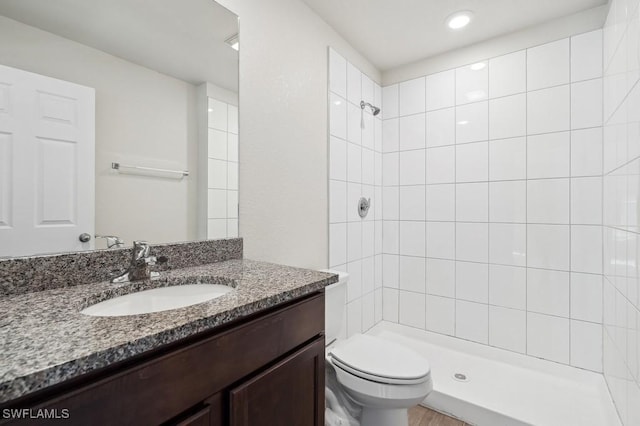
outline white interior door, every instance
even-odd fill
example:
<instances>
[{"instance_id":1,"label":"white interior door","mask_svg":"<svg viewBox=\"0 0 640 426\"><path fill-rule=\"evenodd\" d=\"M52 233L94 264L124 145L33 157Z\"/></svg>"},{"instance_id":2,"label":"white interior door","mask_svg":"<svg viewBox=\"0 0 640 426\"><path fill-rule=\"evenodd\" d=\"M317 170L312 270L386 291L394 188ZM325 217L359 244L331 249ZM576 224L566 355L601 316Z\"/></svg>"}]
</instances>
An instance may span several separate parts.
<instances>
[{"instance_id":1,"label":"white interior door","mask_svg":"<svg viewBox=\"0 0 640 426\"><path fill-rule=\"evenodd\" d=\"M93 249L94 224L95 148L95 89L0 65L0 257ZM82 243L78 238L84 232L92 236L90 242Z\"/></svg>"}]
</instances>

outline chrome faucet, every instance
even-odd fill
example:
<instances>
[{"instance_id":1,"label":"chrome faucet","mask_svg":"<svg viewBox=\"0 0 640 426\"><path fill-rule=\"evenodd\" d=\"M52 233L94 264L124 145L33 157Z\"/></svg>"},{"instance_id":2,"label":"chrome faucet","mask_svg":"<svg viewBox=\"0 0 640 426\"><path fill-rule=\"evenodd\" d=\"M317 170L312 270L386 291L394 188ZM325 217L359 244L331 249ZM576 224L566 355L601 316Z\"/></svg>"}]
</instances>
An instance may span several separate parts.
<instances>
[{"instance_id":1,"label":"chrome faucet","mask_svg":"<svg viewBox=\"0 0 640 426\"><path fill-rule=\"evenodd\" d=\"M150 271L150 266L154 265L159 261L156 257L150 255L151 248L148 242L142 241L134 241L131 262L127 271L111 280L112 283L119 283L142 280L146 280L156 278L160 275L159 272L154 272ZM161 262L166 262L167 258L161 257Z\"/></svg>"},{"instance_id":2,"label":"chrome faucet","mask_svg":"<svg viewBox=\"0 0 640 426\"><path fill-rule=\"evenodd\" d=\"M97 239L104 239L106 240L107 248L111 248L115 247L118 248L123 247L125 243L124 242L120 237L112 235L100 235L96 234L95 237Z\"/></svg>"}]
</instances>

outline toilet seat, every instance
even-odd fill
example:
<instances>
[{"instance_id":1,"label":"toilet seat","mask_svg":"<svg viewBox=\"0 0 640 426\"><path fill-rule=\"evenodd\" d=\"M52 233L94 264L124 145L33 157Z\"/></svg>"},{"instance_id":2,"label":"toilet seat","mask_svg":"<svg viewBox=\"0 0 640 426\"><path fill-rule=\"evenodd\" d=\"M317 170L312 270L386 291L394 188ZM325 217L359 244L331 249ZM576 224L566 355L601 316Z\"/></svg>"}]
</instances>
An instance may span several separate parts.
<instances>
[{"instance_id":1,"label":"toilet seat","mask_svg":"<svg viewBox=\"0 0 640 426\"><path fill-rule=\"evenodd\" d=\"M424 383L430 379L430 367L427 361L412 350L396 344L376 337L359 334L339 343L329 351L329 355L334 366L360 378L379 383L403 385L407 385Z\"/></svg>"}]
</instances>

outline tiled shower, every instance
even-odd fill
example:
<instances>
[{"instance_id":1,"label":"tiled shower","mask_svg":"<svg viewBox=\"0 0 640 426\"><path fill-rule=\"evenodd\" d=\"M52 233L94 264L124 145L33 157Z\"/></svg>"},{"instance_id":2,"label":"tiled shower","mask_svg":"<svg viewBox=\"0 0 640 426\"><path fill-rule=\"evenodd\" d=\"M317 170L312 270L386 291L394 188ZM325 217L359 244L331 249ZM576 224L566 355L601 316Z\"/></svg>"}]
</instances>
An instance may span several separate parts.
<instances>
[{"instance_id":1,"label":"tiled shower","mask_svg":"<svg viewBox=\"0 0 640 426\"><path fill-rule=\"evenodd\" d=\"M383 88L383 272L385 319L575 366L601 371L602 217L601 193L602 121L601 31L595 31Z\"/></svg>"},{"instance_id":2,"label":"tiled shower","mask_svg":"<svg viewBox=\"0 0 640 426\"><path fill-rule=\"evenodd\" d=\"M382 91L382 203L382 259L383 319L584 368L602 372L602 58L602 31L595 31L385 87ZM348 117L347 126L360 127L359 107ZM333 182L330 190L332 202L343 194L336 195Z\"/></svg>"},{"instance_id":3,"label":"tiled shower","mask_svg":"<svg viewBox=\"0 0 640 426\"><path fill-rule=\"evenodd\" d=\"M636 260L638 241L637 203L640 171L640 103L638 52L640 33L639 13L614 0L605 28L463 65L456 68L384 86L382 90L334 51L329 52L330 160L330 267L350 273L347 333L365 332L381 319L597 372L603 372L624 425L640 424L629 402L640 399L637 328L639 300ZM359 197L372 198L372 217L360 221L355 206ZM366 112L361 124L360 99L381 107L382 121Z\"/></svg>"},{"instance_id":4,"label":"tiled shower","mask_svg":"<svg viewBox=\"0 0 640 426\"><path fill-rule=\"evenodd\" d=\"M330 50L330 79L332 83L329 91L330 113L330 154L329 187L331 200L329 213L330 223L330 268L350 273L350 278L347 290L347 331L349 335L369 329L382 319L382 233L383 219L381 206L382 192L382 123L380 115L374 117L369 110L363 111L360 107L361 100L376 105L381 104L381 87L334 51ZM358 214L357 203L362 196L371 200L371 208L363 220Z\"/></svg>"},{"instance_id":5,"label":"tiled shower","mask_svg":"<svg viewBox=\"0 0 640 426\"><path fill-rule=\"evenodd\" d=\"M604 28L408 80L379 87L331 48L329 53L330 143L330 267L350 273L347 334L363 332L382 320L463 339L596 372L603 372L620 417L624 425L640 424L635 402L640 398L640 357L638 333L640 298L637 261L639 243L640 149L640 22L638 7L619 0L613 1ZM359 196L372 199L372 217L360 220L355 207ZM381 107L382 121L365 111L361 121L360 99Z\"/></svg>"}]
</instances>

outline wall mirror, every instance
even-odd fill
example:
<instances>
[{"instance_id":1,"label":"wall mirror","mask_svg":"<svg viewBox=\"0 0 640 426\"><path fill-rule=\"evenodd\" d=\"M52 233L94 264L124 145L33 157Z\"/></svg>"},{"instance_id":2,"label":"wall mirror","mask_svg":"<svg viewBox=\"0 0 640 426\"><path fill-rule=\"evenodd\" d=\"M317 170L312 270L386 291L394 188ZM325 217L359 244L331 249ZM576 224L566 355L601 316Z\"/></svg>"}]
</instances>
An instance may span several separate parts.
<instances>
[{"instance_id":1,"label":"wall mirror","mask_svg":"<svg viewBox=\"0 0 640 426\"><path fill-rule=\"evenodd\" d=\"M0 4L0 257L6 257L129 246L135 239L158 243L238 236L238 17L212 0L192 0L185 2L170 0L3 0Z\"/></svg>"}]
</instances>

